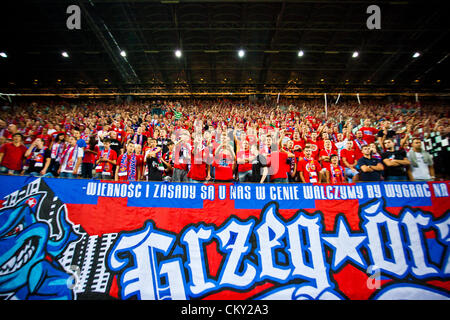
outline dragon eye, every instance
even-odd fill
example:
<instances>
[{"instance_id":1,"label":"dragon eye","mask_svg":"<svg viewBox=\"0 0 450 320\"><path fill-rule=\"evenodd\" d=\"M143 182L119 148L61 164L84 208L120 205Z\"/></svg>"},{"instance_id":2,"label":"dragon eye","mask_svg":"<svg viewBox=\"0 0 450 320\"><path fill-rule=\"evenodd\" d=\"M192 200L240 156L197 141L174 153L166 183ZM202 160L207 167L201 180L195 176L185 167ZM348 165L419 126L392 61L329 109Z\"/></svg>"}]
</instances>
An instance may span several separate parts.
<instances>
[{"instance_id":1,"label":"dragon eye","mask_svg":"<svg viewBox=\"0 0 450 320\"><path fill-rule=\"evenodd\" d=\"M18 225L12 230L7 234L7 236L11 236L16 234L22 231L23 229L23 224L20 224Z\"/></svg>"}]
</instances>

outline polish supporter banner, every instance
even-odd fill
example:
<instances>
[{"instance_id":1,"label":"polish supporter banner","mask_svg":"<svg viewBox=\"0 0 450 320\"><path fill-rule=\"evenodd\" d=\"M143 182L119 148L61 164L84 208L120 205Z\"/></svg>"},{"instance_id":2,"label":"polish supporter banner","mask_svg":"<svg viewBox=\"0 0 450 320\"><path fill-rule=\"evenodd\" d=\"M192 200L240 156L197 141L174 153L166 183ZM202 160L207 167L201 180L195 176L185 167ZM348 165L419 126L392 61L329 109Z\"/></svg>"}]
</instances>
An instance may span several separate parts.
<instances>
[{"instance_id":1,"label":"polish supporter banner","mask_svg":"<svg viewBox=\"0 0 450 320\"><path fill-rule=\"evenodd\" d=\"M119 183L96 180L37 178L20 176L0 176L0 295L4 300L49 299L83 300L88 299L205 300L288 300L311 299L360 300L403 299L450 299L450 250L449 182L393 182L346 184L340 185L312 184L208 184L140 182Z\"/></svg>"}]
</instances>

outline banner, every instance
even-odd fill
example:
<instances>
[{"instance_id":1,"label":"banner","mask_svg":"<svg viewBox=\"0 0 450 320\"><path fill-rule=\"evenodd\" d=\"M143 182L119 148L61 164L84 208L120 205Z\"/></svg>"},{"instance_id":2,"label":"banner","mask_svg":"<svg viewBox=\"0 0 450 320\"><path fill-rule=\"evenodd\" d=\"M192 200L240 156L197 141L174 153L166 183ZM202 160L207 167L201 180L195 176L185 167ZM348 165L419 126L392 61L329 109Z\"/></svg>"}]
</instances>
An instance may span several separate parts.
<instances>
[{"instance_id":1,"label":"banner","mask_svg":"<svg viewBox=\"0 0 450 320\"><path fill-rule=\"evenodd\" d=\"M231 300L250 299L254 300L329 299L347 300L386 299L450 299L450 250L449 182L389 182L334 185L316 184L212 184L139 182L117 183L97 180L38 178L19 176L0 176L0 296L4 299L62 299Z\"/></svg>"}]
</instances>

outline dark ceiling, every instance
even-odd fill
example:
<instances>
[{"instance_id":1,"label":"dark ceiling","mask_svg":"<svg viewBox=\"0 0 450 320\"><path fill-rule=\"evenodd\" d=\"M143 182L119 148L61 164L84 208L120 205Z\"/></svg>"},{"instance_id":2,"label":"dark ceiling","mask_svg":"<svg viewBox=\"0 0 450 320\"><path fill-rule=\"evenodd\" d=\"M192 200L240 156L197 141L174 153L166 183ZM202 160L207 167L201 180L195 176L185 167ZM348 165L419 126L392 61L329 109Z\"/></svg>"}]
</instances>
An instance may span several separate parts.
<instances>
[{"instance_id":1,"label":"dark ceiling","mask_svg":"<svg viewBox=\"0 0 450 320\"><path fill-rule=\"evenodd\" d=\"M279 92L354 92L399 91L448 93L449 75L449 20L444 1L301 1L160 1L66 0L10 1L9 6L3 3L0 22L0 52L7 52L8 58L0 58L0 92L42 92L74 93L79 92L211 92L256 93ZM66 27L67 7L74 4L81 8L81 30L70 30ZM381 10L381 30L369 30L366 25L368 5L377 4ZM239 58L236 51L241 48L246 51L245 58ZM182 58L177 58L173 52L178 48L182 50ZM416 50L422 54L419 58L411 57ZM70 57L62 58L61 51L67 51ZM120 49L127 52L126 59L120 55ZM360 52L358 58L351 58L354 51ZM303 57L298 56L299 49L304 51Z\"/></svg>"}]
</instances>

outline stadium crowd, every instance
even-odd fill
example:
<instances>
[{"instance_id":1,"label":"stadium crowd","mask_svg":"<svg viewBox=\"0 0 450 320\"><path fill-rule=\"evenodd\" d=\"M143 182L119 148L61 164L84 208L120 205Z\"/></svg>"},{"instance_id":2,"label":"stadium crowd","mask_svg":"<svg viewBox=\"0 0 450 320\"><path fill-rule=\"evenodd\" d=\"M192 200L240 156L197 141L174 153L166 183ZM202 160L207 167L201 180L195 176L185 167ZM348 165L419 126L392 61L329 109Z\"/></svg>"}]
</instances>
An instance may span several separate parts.
<instances>
[{"instance_id":1,"label":"stadium crowd","mask_svg":"<svg viewBox=\"0 0 450 320\"><path fill-rule=\"evenodd\" d=\"M196 182L344 183L366 181L427 181L448 179L449 129L449 107L438 103L413 103L372 100L360 103L345 101L329 104L325 111L323 100L282 100L276 105L272 102L255 102L222 99L218 100L144 101L115 102L95 100L85 101L62 101L16 102L0 110L0 174L7 174L70 178L89 178L120 181L146 180L151 181Z\"/></svg>"}]
</instances>

